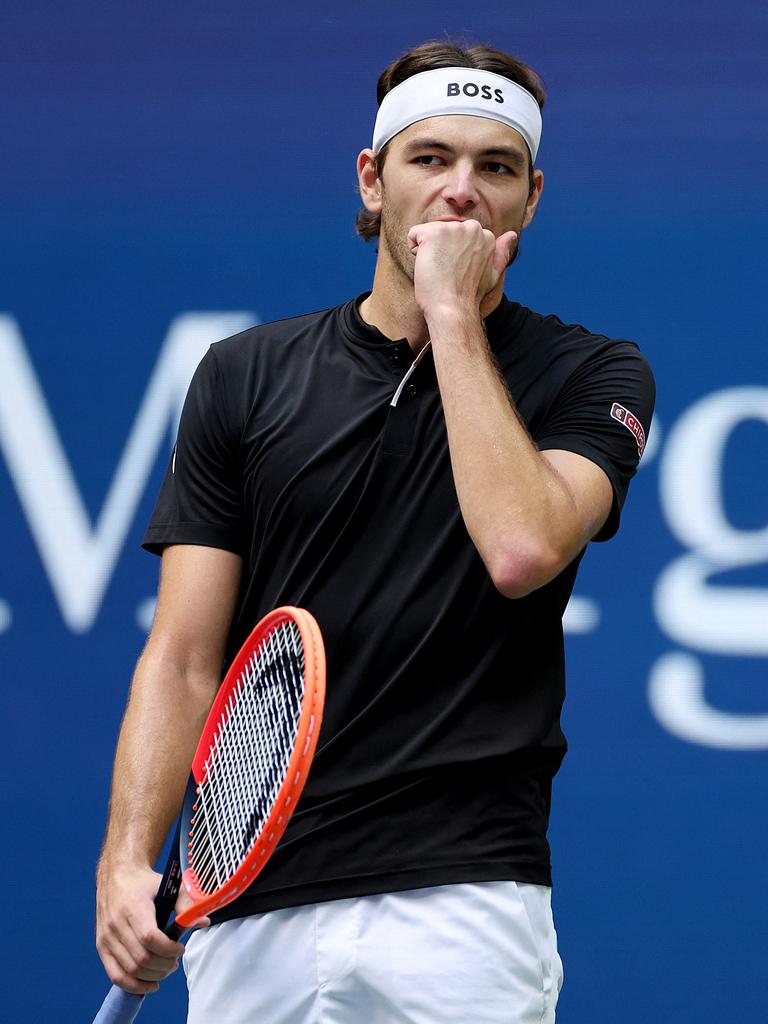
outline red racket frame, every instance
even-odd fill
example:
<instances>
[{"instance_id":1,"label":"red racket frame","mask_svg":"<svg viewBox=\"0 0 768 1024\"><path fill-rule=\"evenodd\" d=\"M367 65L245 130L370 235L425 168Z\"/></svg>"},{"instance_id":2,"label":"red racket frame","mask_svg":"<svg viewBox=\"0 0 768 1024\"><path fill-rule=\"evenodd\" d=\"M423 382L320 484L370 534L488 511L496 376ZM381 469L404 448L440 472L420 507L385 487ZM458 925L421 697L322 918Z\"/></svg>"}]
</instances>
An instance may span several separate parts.
<instances>
[{"instance_id":1,"label":"red racket frame","mask_svg":"<svg viewBox=\"0 0 768 1024\"><path fill-rule=\"evenodd\" d=\"M243 671L264 637L283 621L293 620L300 631L305 657L305 687L294 749L290 758L287 771L273 808L260 835L240 866L228 881L212 893L205 893L198 887L194 870L186 865L182 877L184 887L194 903L176 916L176 925L184 929L201 917L221 908L236 898L254 879L268 860L284 831L303 789L318 740L325 696L325 656L322 638L317 622L306 610L284 605L267 614L254 628L227 672L207 719L192 763L192 776L198 785L202 780L212 740L226 714L226 704ZM186 864L185 848L194 797L194 787L190 787L184 810L181 833L182 861Z\"/></svg>"}]
</instances>

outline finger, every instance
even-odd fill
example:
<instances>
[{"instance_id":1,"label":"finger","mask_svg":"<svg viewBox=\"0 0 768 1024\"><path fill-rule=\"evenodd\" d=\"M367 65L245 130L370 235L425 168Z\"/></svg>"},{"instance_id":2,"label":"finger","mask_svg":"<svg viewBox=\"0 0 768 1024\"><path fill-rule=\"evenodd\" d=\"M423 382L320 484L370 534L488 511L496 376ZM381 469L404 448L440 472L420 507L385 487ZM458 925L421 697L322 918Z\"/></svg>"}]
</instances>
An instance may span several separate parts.
<instances>
[{"instance_id":1,"label":"finger","mask_svg":"<svg viewBox=\"0 0 768 1024\"><path fill-rule=\"evenodd\" d=\"M134 978L150 983L154 982L158 983L179 969L179 964L178 959L171 961L165 961L162 969L150 967L139 967L133 974Z\"/></svg>"},{"instance_id":2,"label":"finger","mask_svg":"<svg viewBox=\"0 0 768 1024\"><path fill-rule=\"evenodd\" d=\"M182 887L176 902L175 911L177 916L183 912L187 911L194 906L194 902L185 889ZM210 926L211 922L210 918L202 915L185 928L194 929Z\"/></svg>"},{"instance_id":3,"label":"finger","mask_svg":"<svg viewBox=\"0 0 768 1024\"><path fill-rule=\"evenodd\" d=\"M157 928L147 928L143 930L134 927L134 934L140 945L141 949L162 960L170 959L175 960L185 952L183 944L170 938Z\"/></svg>"},{"instance_id":4,"label":"finger","mask_svg":"<svg viewBox=\"0 0 768 1024\"><path fill-rule=\"evenodd\" d=\"M195 921L190 925L190 929L197 929L201 928L210 927L211 923L211 919L208 917L201 917Z\"/></svg>"},{"instance_id":5,"label":"finger","mask_svg":"<svg viewBox=\"0 0 768 1024\"><path fill-rule=\"evenodd\" d=\"M154 954L137 940L136 936L131 933L124 941L119 935L112 936L104 950L116 963L125 975L143 979L147 981L160 980L177 969L178 963L178 955L174 955L165 957Z\"/></svg>"},{"instance_id":6,"label":"finger","mask_svg":"<svg viewBox=\"0 0 768 1024\"><path fill-rule=\"evenodd\" d=\"M102 954L102 960L109 979L112 983L133 994L144 995L157 991L159 987L159 982L155 980L151 981L141 981L124 969L118 960L105 950Z\"/></svg>"},{"instance_id":7,"label":"finger","mask_svg":"<svg viewBox=\"0 0 768 1024\"><path fill-rule=\"evenodd\" d=\"M440 228L446 227L442 222L429 222L413 225L409 231L407 237L410 246L413 251L428 238L439 233Z\"/></svg>"},{"instance_id":8,"label":"finger","mask_svg":"<svg viewBox=\"0 0 768 1024\"><path fill-rule=\"evenodd\" d=\"M415 253L420 243L421 233L420 231L421 225L416 225L409 230L407 238L410 249L412 253Z\"/></svg>"},{"instance_id":9,"label":"finger","mask_svg":"<svg viewBox=\"0 0 768 1024\"><path fill-rule=\"evenodd\" d=\"M502 234L496 241L496 249L502 256L505 260L509 259L514 245L518 237L517 232L513 231L509 231Z\"/></svg>"},{"instance_id":10,"label":"finger","mask_svg":"<svg viewBox=\"0 0 768 1024\"><path fill-rule=\"evenodd\" d=\"M134 965L140 964L145 955L147 948L143 940L143 935L138 931L133 923L129 920L128 927L120 932L116 937ZM118 951L118 947L116 943L112 943L113 950L117 956ZM130 971L134 968L123 961L124 968Z\"/></svg>"},{"instance_id":11,"label":"finger","mask_svg":"<svg viewBox=\"0 0 768 1024\"><path fill-rule=\"evenodd\" d=\"M119 918L117 920L106 922L101 941L97 943L101 951L102 946L118 964L121 971L128 975L132 975L140 964L146 952L143 945L136 935L129 921Z\"/></svg>"},{"instance_id":12,"label":"finger","mask_svg":"<svg viewBox=\"0 0 768 1024\"><path fill-rule=\"evenodd\" d=\"M503 274L507 267L511 258L514 246L518 237L517 233L513 231L509 231L504 233L496 239L493 260L494 269L498 275Z\"/></svg>"},{"instance_id":13,"label":"finger","mask_svg":"<svg viewBox=\"0 0 768 1024\"><path fill-rule=\"evenodd\" d=\"M159 957L176 959L184 953L184 945L170 938L158 928L153 913L150 909L149 914L129 915L128 921L134 937L142 951L146 950Z\"/></svg>"}]
</instances>

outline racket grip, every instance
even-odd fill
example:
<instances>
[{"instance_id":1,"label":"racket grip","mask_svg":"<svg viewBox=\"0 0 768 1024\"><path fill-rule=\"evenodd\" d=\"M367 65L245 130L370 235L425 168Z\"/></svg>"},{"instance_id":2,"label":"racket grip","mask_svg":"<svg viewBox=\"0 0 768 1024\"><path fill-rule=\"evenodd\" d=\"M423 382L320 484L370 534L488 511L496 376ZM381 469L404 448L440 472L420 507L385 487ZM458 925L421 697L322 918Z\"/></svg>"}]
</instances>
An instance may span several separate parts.
<instances>
[{"instance_id":1,"label":"racket grip","mask_svg":"<svg viewBox=\"0 0 768 1024\"><path fill-rule=\"evenodd\" d=\"M145 996L127 992L114 984L109 991L103 1002L99 1011L94 1019L92 1024L131 1024L139 1013Z\"/></svg>"}]
</instances>

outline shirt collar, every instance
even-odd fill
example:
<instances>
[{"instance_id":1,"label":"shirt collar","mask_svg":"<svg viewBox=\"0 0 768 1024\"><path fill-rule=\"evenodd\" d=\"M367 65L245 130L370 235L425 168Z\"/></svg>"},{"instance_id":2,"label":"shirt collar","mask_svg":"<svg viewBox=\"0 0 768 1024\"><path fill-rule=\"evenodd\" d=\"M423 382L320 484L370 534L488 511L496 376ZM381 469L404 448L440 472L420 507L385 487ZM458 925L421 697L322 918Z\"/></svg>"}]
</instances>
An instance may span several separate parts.
<instances>
[{"instance_id":1,"label":"shirt collar","mask_svg":"<svg viewBox=\"0 0 768 1024\"><path fill-rule=\"evenodd\" d=\"M343 305L340 310L343 331L349 341L364 348L375 351L391 351L393 347L401 348L408 345L407 338L392 340L386 337L374 326L364 321L359 311L360 304L369 296L371 292L364 292ZM497 350L519 329L521 318L521 307L516 303L511 302L503 294L500 303L485 319L485 327L491 348Z\"/></svg>"}]
</instances>

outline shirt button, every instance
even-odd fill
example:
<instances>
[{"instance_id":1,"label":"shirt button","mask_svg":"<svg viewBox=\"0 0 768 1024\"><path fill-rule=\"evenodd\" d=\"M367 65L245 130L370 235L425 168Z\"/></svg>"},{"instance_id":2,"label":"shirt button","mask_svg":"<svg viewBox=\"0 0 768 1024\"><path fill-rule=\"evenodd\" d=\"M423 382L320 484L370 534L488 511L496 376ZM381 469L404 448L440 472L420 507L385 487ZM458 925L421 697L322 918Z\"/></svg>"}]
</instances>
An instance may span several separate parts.
<instances>
[{"instance_id":1,"label":"shirt button","mask_svg":"<svg viewBox=\"0 0 768 1024\"><path fill-rule=\"evenodd\" d=\"M396 366L400 364L402 359L401 354L399 350L395 350L391 352L391 359L392 363Z\"/></svg>"},{"instance_id":2,"label":"shirt button","mask_svg":"<svg viewBox=\"0 0 768 1024\"><path fill-rule=\"evenodd\" d=\"M417 395L417 389L414 383L410 383L407 387L408 394L413 397Z\"/></svg>"}]
</instances>

